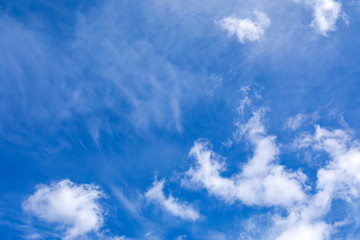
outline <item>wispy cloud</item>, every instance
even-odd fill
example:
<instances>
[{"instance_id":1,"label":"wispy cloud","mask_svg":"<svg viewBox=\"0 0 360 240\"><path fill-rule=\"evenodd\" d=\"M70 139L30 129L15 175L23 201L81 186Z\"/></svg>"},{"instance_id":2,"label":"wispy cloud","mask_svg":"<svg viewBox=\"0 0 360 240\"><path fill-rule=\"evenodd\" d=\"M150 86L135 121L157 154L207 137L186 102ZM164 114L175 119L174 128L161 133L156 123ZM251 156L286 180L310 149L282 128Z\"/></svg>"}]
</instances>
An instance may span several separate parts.
<instances>
[{"instance_id":1,"label":"wispy cloud","mask_svg":"<svg viewBox=\"0 0 360 240\"><path fill-rule=\"evenodd\" d=\"M86 13L79 13L71 39L64 39L60 46L46 40L48 36L38 29L24 26L18 19L2 14L0 18L0 28L3 33L0 42L5 48L0 54L0 62L2 66L1 77L0 136L10 142L20 145L28 145L28 139L52 153L61 148L70 148L74 145L83 145L89 136L98 148L102 147L103 135L113 136L120 132L119 128L125 127L144 132L154 127L176 132L182 132L180 100L183 96L181 90L192 77L189 72L176 66L156 51L152 43L143 38L131 42L119 41L123 36L134 33L120 27L122 19L114 9L121 8L121 3L107 0L103 7ZM52 141L43 142L37 129L41 129ZM59 132L64 133L60 138L56 136ZM12 131L8 131L9 125L13 126ZM81 121L80 128L77 121Z\"/></svg>"},{"instance_id":2,"label":"wispy cloud","mask_svg":"<svg viewBox=\"0 0 360 240\"><path fill-rule=\"evenodd\" d=\"M164 185L165 181L163 180L161 181L156 181L154 182L152 187L145 193L145 196L148 200L158 204L166 211L171 214L175 216L179 217L184 220L190 220L194 221L199 219L200 215L198 211L188 204L184 202L180 202L179 200L175 198L171 195L168 197L165 196L163 192Z\"/></svg>"},{"instance_id":3,"label":"wispy cloud","mask_svg":"<svg viewBox=\"0 0 360 240\"><path fill-rule=\"evenodd\" d=\"M302 126L306 124L310 124L315 122L315 121L319 119L319 114L317 113L309 114L305 114L299 113L292 117L290 117L288 118L285 123L285 127L294 130L296 130Z\"/></svg>"}]
</instances>

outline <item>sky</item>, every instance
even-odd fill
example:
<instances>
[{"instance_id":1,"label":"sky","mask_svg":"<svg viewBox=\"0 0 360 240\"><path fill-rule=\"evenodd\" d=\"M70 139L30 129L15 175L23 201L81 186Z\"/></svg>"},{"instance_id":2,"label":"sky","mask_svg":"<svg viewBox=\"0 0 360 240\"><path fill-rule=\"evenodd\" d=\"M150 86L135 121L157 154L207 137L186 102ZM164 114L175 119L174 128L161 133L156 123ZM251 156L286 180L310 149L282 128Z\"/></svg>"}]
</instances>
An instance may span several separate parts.
<instances>
[{"instance_id":1,"label":"sky","mask_svg":"<svg viewBox=\"0 0 360 240\"><path fill-rule=\"evenodd\" d=\"M90 1L0 0L0 238L6 240L28 239L183 240L355 240L360 238L360 35L360 0L354 0L205 0L201 1L179 0L100 0Z\"/></svg>"}]
</instances>

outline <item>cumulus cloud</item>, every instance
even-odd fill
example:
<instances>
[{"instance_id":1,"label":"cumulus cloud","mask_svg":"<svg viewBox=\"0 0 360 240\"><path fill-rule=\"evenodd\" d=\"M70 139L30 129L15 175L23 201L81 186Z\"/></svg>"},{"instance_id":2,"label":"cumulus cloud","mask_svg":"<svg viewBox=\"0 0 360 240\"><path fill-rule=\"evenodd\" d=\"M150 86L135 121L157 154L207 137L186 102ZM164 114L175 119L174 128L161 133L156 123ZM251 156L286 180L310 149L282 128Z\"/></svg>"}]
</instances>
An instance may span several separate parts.
<instances>
[{"instance_id":1,"label":"cumulus cloud","mask_svg":"<svg viewBox=\"0 0 360 240\"><path fill-rule=\"evenodd\" d=\"M72 240L91 232L97 232L103 224L103 210L98 201L104 194L100 191L98 187L92 184L82 184L78 185L68 180L64 180L48 185L41 185L36 192L23 202L22 207L25 211L34 215L40 219L48 223L55 224L59 227L64 230L64 235L63 239L68 240Z\"/></svg>"},{"instance_id":2,"label":"cumulus cloud","mask_svg":"<svg viewBox=\"0 0 360 240\"><path fill-rule=\"evenodd\" d=\"M341 3L338 2L333 0L303 0L302 2L306 5L312 8L313 12L313 21L311 22L311 26L318 32L324 36L328 36L328 32L336 30L336 24L342 12L341 7L342 7Z\"/></svg>"},{"instance_id":3,"label":"cumulus cloud","mask_svg":"<svg viewBox=\"0 0 360 240\"><path fill-rule=\"evenodd\" d=\"M264 13L260 11L254 10L254 19L248 18L237 18L233 16L226 17L220 20L219 24L222 28L228 32L230 37L231 36L235 35L241 43L245 43L247 41L252 42L257 41L262 38L265 34L265 30L270 26L271 22L270 18Z\"/></svg>"},{"instance_id":4,"label":"cumulus cloud","mask_svg":"<svg viewBox=\"0 0 360 240\"><path fill-rule=\"evenodd\" d=\"M152 187L145 193L145 196L148 200L158 204L166 211L170 213L175 216L179 217L184 220L190 220L194 221L200 218L200 216L199 212L185 202L181 202L177 199L172 196L166 197L163 192L164 185L165 181L163 180L161 181L156 181L154 182Z\"/></svg>"},{"instance_id":5,"label":"cumulus cloud","mask_svg":"<svg viewBox=\"0 0 360 240\"><path fill-rule=\"evenodd\" d=\"M197 188L205 188L210 194L220 198L230 203L237 201L241 201L248 205L256 205L271 206L275 205L290 206L303 201L305 197L303 186L305 180L305 176L301 171L293 172L288 171L285 167L276 163L279 150L275 142L275 137L266 135L264 126L261 123L261 111L255 113L248 123L240 127L240 132L249 139L254 149L254 155L242 166L242 171L228 178L220 175L225 171L225 165L220 156L213 152L206 141L196 141L189 154L196 159L196 165L186 172L186 178L182 180L185 186Z\"/></svg>"}]
</instances>

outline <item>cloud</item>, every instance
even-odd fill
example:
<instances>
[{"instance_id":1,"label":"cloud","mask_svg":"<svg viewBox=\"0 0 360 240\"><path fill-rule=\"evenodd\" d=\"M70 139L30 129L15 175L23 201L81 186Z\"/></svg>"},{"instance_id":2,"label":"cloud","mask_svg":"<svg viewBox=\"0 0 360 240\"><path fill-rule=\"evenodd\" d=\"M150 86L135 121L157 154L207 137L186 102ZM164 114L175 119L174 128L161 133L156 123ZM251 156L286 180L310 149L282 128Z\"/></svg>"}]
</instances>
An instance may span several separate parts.
<instances>
[{"instance_id":1,"label":"cloud","mask_svg":"<svg viewBox=\"0 0 360 240\"><path fill-rule=\"evenodd\" d=\"M125 3L114 1L109 1L102 7L87 15L82 15L77 23L76 39L72 43L72 47L78 54L75 60L80 63L82 68L90 68L91 73L100 77L101 81L95 81L88 86L91 90L100 89L102 94L106 93L104 97L95 95L91 97L101 101L93 104L100 108L108 108L115 116L125 119L138 130L147 130L153 127L158 127L182 132L180 100L182 96L185 82L192 78L190 72L175 65L165 57L159 53L153 43L146 38L136 38L130 41L123 37L135 33L131 30L140 25L146 24L141 20L124 22L123 15L119 14L118 10L129 6Z\"/></svg>"},{"instance_id":2,"label":"cloud","mask_svg":"<svg viewBox=\"0 0 360 240\"><path fill-rule=\"evenodd\" d=\"M317 185L319 191L333 198L341 198L345 200L350 200L360 196L360 178L359 174L360 170L360 147L359 142L351 140L351 133L347 131L338 129L332 131L316 126L316 131L314 136L306 138L307 143L312 145L311 146L315 149L324 151L329 154L331 161L323 168L319 169Z\"/></svg>"},{"instance_id":3,"label":"cloud","mask_svg":"<svg viewBox=\"0 0 360 240\"><path fill-rule=\"evenodd\" d=\"M285 124L285 127L290 129L295 130L307 123L312 123L317 120L319 119L319 117L318 113L308 114L304 114L300 113L296 115L288 118Z\"/></svg>"},{"instance_id":4,"label":"cloud","mask_svg":"<svg viewBox=\"0 0 360 240\"><path fill-rule=\"evenodd\" d=\"M177 199L171 196L171 194L167 199L165 196L163 192L164 185L165 181L163 180L161 181L156 181L154 182L152 187L145 193L145 197L149 200L158 204L165 210L175 216L179 217L184 220L190 220L194 221L200 218L200 216L199 212L192 207L190 206L186 203L181 202Z\"/></svg>"},{"instance_id":5,"label":"cloud","mask_svg":"<svg viewBox=\"0 0 360 240\"><path fill-rule=\"evenodd\" d=\"M0 64L2 68L0 75L0 123L0 137L12 143L30 147L30 142L35 142L36 146L51 154L61 149L75 147L79 144L89 148L87 138L91 138L98 148L105 146L104 135L113 137L124 129L145 132L153 127L178 132L182 131L181 101L197 96L192 87L189 95L185 89L196 85L195 78L190 71L171 62L159 52L154 43L143 37L127 41L125 37L135 33L132 29L142 30L132 26L144 25L143 22L123 21L123 15L119 15L117 9L125 9L127 4L114 1L107 1L100 7L88 12L77 11L75 20L66 34L72 38L61 39L62 45L54 44L48 40L48 32L33 26L33 22L22 24L21 19L1 14L0 19L0 30L3 34L0 38L0 44L5 48L0 54ZM42 21L38 15L27 12L37 21ZM47 25L55 22L45 22L44 29Z\"/></svg>"},{"instance_id":6,"label":"cloud","mask_svg":"<svg viewBox=\"0 0 360 240\"><path fill-rule=\"evenodd\" d=\"M207 141L196 141L189 154L196 159L196 165L188 170L185 174L186 177L182 180L183 185L195 188L205 188L210 194L220 198L230 203L237 201L241 201L248 205L254 205L271 206L276 205L289 206L303 201L305 197L303 189L303 184L305 180L305 176L301 171L293 172L286 170L284 166L275 163L279 150L275 143L275 136L266 136L264 126L260 123L261 112L255 112L253 116L248 123L240 127L240 132L249 139L254 149L253 157L243 165L242 171L228 178L220 175L225 171L225 165L220 156L215 153L211 150Z\"/></svg>"},{"instance_id":7,"label":"cloud","mask_svg":"<svg viewBox=\"0 0 360 240\"><path fill-rule=\"evenodd\" d=\"M280 236L275 239L278 240L287 240L291 239L296 240L318 240L327 239L329 235L329 227L323 222L315 222L299 221L292 225L287 231L283 232Z\"/></svg>"},{"instance_id":8,"label":"cloud","mask_svg":"<svg viewBox=\"0 0 360 240\"><path fill-rule=\"evenodd\" d=\"M316 0L313 4L314 15L314 19L311 24L314 28L322 34L322 35L327 36L328 32L336 30L336 23L338 19L341 12L341 4L335 1L331 0Z\"/></svg>"},{"instance_id":9,"label":"cloud","mask_svg":"<svg viewBox=\"0 0 360 240\"><path fill-rule=\"evenodd\" d=\"M271 25L271 21L269 17L264 13L260 11L254 10L254 19L247 18L243 19L232 16L223 18L219 22L220 26L225 30L229 32L229 36L237 35L236 36L242 45L247 41L252 42L260 40L265 34L265 30Z\"/></svg>"},{"instance_id":10,"label":"cloud","mask_svg":"<svg viewBox=\"0 0 360 240\"><path fill-rule=\"evenodd\" d=\"M339 129L329 130L316 125L316 130L314 135L306 135L296 141L299 147L311 147L315 150L320 151L324 151L330 156L330 161L323 167L317 171L316 194L308 198L307 202L299 208L294 208L286 218L280 218L275 220L277 227L281 226L285 229L276 240L297 239L312 239L317 240L328 239L332 231L337 227L336 222L332 225L324 221L324 219L331 209L331 204L334 199L341 199L350 203L360 196L360 179L359 175L360 169L360 143L351 139L351 132Z\"/></svg>"},{"instance_id":11,"label":"cloud","mask_svg":"<svg viewBox=\"0 0 360 240\"><path fill-rule=\"evenodd\" d=\"M288 118L288 119L285 125L286 125L286 127L291 129L294 130L295 130L301 126L307 119L307 115L303 114L297 114L296 116Z\"/></svg>"},{"instance_id":12,"label":"cloud","mask_svg":"<svg viewBox=\"0 0 360 240\"><path fill-rule=\"evenodd\" d=\"M98 201L98 200L105 195L100 191L98 187L92 184L82 184L78 185L68 180L64 180L48 185L41 185L36 192L23 202L22 206L23 210L34 215L38 218L48 223L55 224L65 231L63 239L68 240L74 239L78 237L83 236L91 232L97 232L102 226L104 221L102 208Z\"/></svg>"},{"instance_id":13,"label":"cloud","mask_svg":"<svg viewBox=\"0 0 360 240\"><path fill-rule=\"evenodd\" d=\"M306 5L312 8L313 12L313 21L311 22L311 26L318 32L324 36L328 36L328 32L336 30L336 24L342 12L341 7L342 7L341 3L338 2L333 0L303 0L302 2Z\"/></svg>"}]
</instances>

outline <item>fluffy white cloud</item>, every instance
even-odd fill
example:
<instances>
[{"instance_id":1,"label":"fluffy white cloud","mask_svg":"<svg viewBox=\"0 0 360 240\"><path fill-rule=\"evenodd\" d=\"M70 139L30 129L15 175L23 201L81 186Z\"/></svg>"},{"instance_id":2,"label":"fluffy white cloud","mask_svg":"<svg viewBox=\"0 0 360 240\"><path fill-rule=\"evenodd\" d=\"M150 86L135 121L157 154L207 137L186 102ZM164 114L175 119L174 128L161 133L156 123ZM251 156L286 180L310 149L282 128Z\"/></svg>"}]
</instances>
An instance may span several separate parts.
<instances>
[{"instance_id":1,"label":"fluffy white cloud","mask_svg":"<svg viewBox=\"0 0 360 240\"><path fill-rule=\"evenodd\" d=\"M228 32L230 36L236 35L236 36L241 43L245 43L247 41L252 42L257 41L263 37L266 29L270 26L271 22L268 16L264 13L260 11L254 10L254 19L248 18L243 19L232 16L223 18L219 23L222 28Z\"/></svg>"},{"instance_id":2,"label":"fluffy white cloud","mask_svg":"<svg viewBox=\"0 0 360 240\"><path fill-rule=\"evenodd\" d=\"M325 36L328 36L328 32L336 30L336 24L340 16L342 11L341 8L341 3L338 2L333 0L299 0L296 2L302 2L306 5L312 8L313 12L313 21L311 22L311 26L316 29L316 31Z\"/></svg>"},{"instance_id":3,"label":"fluffy white cloud","mask_svg":"<svg viewBox=\"0 0 360 240\"><path fill-rule=\"evenodd\" d=\"M103 210L101 205L96 201L104 195L98 188L98 187L92 184L82 184L78 185L68 180L64 180L48 185L41 185L36 192L23 202L22 206L25 211L34 215L45 222L57 224L61 229L65 230L64 239L69 240L88 234L87 233L98 231L103 224Z\"/></svg>"},{"instance_id":4,"label":"fluffy white cloud","mask_svg":"<svg viewBox=\"0 0 360 240\"><path fill-rule=\"evenodd\" d=\"M163 180L161 181L156 181L154 182L152 187L145 193L145 197L149 200L158 204L165 210L173 215L185 220L190 220L194 221L200 218L200 216L199 212L192 207L187 204L188 203L181 202L177 199L170 195L167 199L163 192L164 185L165 181Z\"/></svg>"},{"instance_id":5,"label":"fluffy white cloud","mask_svg":"<svg viewBox=\"0 0 360 240\"><path fill-rule=\"evenodd\" d=\"M186 173L186 178L182 180L184 185L192 187L203 187L211 194L231 203L238 200L250 205L263 205L268 206L275 205L290 206L303 201L305 197L303 189L303 183L305 180L305 175L300 172L291 172L275 162L280 151L275 143L275 136L266 136L264 126L259 122L262 114L260 111L255 113L248 123L240 127L240 133L248 138L254 147L254 154L252 158L242 166L242 171L229 178L220 175L225 169L224 164L219 156L210 149L208 143L203 141L196 141L189 154L196 159L196 166L189 169Z\"/></svg>"}]
</instances>

